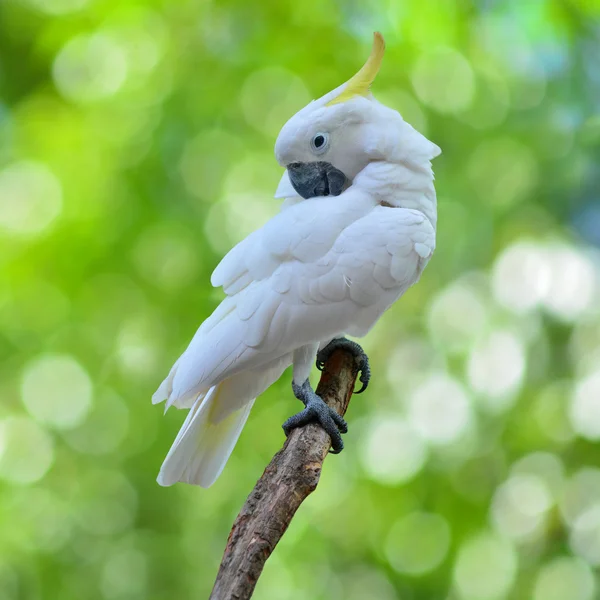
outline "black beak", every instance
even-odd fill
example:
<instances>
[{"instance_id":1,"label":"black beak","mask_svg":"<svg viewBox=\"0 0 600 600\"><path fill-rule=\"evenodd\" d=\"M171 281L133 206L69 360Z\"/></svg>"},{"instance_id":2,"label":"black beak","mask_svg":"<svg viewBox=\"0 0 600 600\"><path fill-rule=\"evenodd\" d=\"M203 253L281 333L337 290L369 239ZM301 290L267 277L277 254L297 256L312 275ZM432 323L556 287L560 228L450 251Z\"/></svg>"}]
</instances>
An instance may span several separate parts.
<instances>
[{"instance_id":1,"label":"black beak","mask_svg":"<svg viewBox=\"0 0 600 600\"><path fill-rule=\"evenodd\" d=\"M343 190L347 179L344 173L332 166L329 162L317 161L315 162L295 162L287 165L288 175L293 187L299 195L306 199L319 196L338 196Z\"/></svg>"}]
</instances>

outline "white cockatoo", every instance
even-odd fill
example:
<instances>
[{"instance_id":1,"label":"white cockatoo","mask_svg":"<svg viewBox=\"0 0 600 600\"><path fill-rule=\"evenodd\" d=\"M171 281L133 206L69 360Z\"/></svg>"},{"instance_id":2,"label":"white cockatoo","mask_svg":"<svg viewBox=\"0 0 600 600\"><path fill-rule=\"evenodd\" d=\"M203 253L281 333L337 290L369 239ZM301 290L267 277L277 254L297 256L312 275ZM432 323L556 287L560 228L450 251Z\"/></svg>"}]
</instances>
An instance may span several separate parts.
<instances>
[{"instance_id":1,"label":"white cockatoo","mask_svg":"<svg viewBox=\"0 0 600 600\"><path fill-rule=\"evenodd\" d=\"M330 435L334 453L343 449L341 434L347 430L345 421L314 393L308 376L316 357L322 363L333 348L345 345L361 359L363 389L368 382L368 364L360 346L342 336L364 336L384 313L419 278L435 248L437 210L431 161L441 150L405 122L399 113L374 100L369 89L380 67L385 47L381 34L375 32L372 53L360 71L347 82L302 109L285 124L276 140L275 155L280 165L286 168L275 197L286 198L280 213L233 248L215 269L211 279L212 286L222 286L226 296L210 317L206 319L155 394L152 402L191 409L161 468L157 481L166 487L179 481L209 487L223 470L256 399L293 364L292 390L306 408L283 424L285 432L311 421L319 422Z\"/></svg>"}]
</instances>

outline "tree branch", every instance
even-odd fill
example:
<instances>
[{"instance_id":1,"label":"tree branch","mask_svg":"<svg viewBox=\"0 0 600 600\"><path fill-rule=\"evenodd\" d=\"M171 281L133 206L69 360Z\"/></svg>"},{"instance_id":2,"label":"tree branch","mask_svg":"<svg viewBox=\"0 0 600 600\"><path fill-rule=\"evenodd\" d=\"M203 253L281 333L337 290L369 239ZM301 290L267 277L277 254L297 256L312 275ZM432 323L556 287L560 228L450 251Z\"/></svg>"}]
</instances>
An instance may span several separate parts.
<instances>
[{"instance_id":1,"label":"tree branch","mask_svg":"<svg viewBox=\"0 0 600 600\"><path fill-rule=\"evenodd\" d=\"M291 432L282 449L273 458L247 499L233 525L213 589L209 600L246 600L250 598L266 561L285 532L298 508L308 495L316 489L324 460L330 447L330 438L319 425L311 424ZM357 369L354 357L340 348L333 353L325 365L316 392L342 416L346 412L355 384Z\"/></svg>"}]
</instances>

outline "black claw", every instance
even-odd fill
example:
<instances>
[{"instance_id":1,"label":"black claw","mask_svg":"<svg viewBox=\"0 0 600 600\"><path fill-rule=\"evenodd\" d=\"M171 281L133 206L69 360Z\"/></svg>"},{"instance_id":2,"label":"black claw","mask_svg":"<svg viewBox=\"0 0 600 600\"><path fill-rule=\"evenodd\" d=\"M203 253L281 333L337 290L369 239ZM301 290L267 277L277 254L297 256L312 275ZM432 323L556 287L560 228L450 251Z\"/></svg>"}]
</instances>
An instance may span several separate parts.
<instances>
[{"instance_id":1,"label":"black claw","mask_svg":"<svg viewBox=\"0 0 600 600\"><path fill-rule=\"evenodd\" d=\"M370 366L368 357L360 345L356 342L343 338L335 338L324 348L318 352L317 356L316 365L318 370L322 371L326 362L335 350L342 348L352 353L355 357L360 375L359 380L362 384L360 389L353 393L359 394L365 391L369 384L371 376Z\"/></svg>"},{"instance_id":2,"label":"black claw","mask_svg":"<svg viewBox=\"0 0 600 600\"><path fill-rule=\"evenodd\" d=\"M362 383L361 389L353 391L353 394L359 394L363 393L367 388L369 386L363 382Z\"/></svg>"},{"instance_id":3,"label":"black claw","mask_svg":"<svg viewBox=\"0 0 600 600\"><path fill-rule=\"evenodd\" d=\"M332 408L325 404L322 398L313 391L307 379L301 387L292 382L292 385L295 396L304 403L305 409L286 420L282 426L287 437L294 428L301 427L312 422L319 423L323 429L327 432L331 439L332 452L336 454L342 451L344 445L340 433L346 433L348 429L347 424L341 415L340 415Z\"/></svg>"},{"instance_id":4,"label":"black claw","mask_svg":"<svg viewBox=\"0 0 600 600\"><path fill-rule=\"evenodd\" d=\"M359 390L354 392L356 394L360 394L364 392L367 388L369 384L370 378L371 377L370 366L367 360L360 369L360 373L359 380L362 385Z\"/></svg>"}]
</instances>

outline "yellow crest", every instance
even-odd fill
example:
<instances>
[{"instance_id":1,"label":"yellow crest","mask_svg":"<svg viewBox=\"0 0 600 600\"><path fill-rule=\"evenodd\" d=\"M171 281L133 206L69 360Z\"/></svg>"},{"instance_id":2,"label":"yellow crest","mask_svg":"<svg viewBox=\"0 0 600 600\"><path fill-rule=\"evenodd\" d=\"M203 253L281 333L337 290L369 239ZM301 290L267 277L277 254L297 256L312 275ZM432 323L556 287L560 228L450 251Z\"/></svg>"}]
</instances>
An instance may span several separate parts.
<instances>
[{"instance_id":1,"label":"yellow crest","mask_svg":"<svg viewBox=\"0 0 600 600\"><path fill-rule=\"evenodd\" d=\"M371 53L363 67L348 81L343 91L335 98L327 103L327 106L344 102L355 96L359 95L366 96L380 68L385 50L385 43L383 37L380 32L375 32L373 42Z\"/></svg>"}]
</instances>

